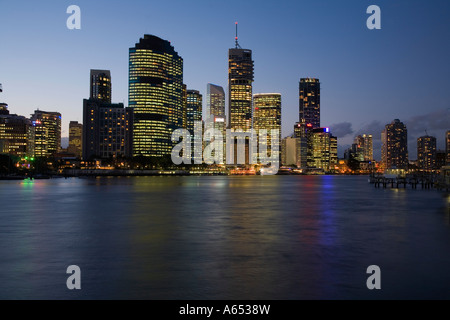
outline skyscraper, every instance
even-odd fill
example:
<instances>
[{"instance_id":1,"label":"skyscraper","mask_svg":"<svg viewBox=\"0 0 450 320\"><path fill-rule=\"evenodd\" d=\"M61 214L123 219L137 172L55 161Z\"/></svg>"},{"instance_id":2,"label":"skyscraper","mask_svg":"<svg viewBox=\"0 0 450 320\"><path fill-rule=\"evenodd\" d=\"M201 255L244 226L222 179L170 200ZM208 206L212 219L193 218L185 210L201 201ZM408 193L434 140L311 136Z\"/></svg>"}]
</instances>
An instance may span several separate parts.
<instances>
[{"instance_id":1,"label":"skyscraper","mask_svg":"<svg viewBox=\"0 0 450 320\"><path fill-rule=\"evenodd\" d=\"M112 95L112 90L111 75L109 70L96 70L92 69L90 72L90 99L97 99L107 103L111 103Z\"/></svg>"},{"instance_id":2,"label":"skyscraper","mask_svg":"<svg viewBox=\"0 0 450 320\"><path fill-rule=\"evenodd\" d=\"M418 166L420 169L428 171L436 169L436 138L431 136L426 135L417 139L417 146Z\"/></svg>"},{"instance_id":3,"label":"skyscraper","mask_svg":"<svg viewBox=\"0 0 450 320\"><path fill-rule=\"evenodd\" d=\"M152 35L145 35L134 47L129 49L129 106L133 108L134 115L133 136L133 156L149 156L160 157L170 155L174 144L171 140L173 131L183 127L184 114L183 107L183 60L168 41Z\"/></svg>"},{"instance_id":4,"label":"skyscraper","mask_svg":"<svg viewBox=\"0 0 450 320\"><path fill-rule=\"evenodd\" d=\"M131 157L132 132L133 114L131 108L125 108L122 103L116 104L108 103L93 99L85 99L83 102L83 123L83 159L88 161L91 157L108 158L114 158L122 156L127 157Z\"/></svg>"},{"instance_id":5,"label":"skyscraper","mask_svg":"<svg viewBox=\"0 0 450 320\"><path fill-rule=\"evenodd\" d=\"M32 127L32 139L34 142L34 157L48 157L60 151L61 147L61 114L57 112L49 112L40 110L36 110L34 114L31 115Z\"/></svg>"},{"instance_id":6,"label":"skyscraper","mask_svg":"<svg viewBox=\"0 0 450 320\"><path fill-rule=\"evenodd\" d=\"M277 156L280 161L281 137L281 94L275 93L263 93L261 94L255 94L253 97L254 110L253 111L253 126L259 139L261 139L260 130L267 130L267 152L272 152L272 147L274 147L276 142L278 146ZM272 141L271 137L270 130L276 130L278 133L278 141ZM275 159L275 154L271 156ZM258 147L261 143L259 140ZM261 149L257 152L261 153ZM263 158L266 155L262 154Z\"/></svg>"},{"instance_id":7,"label":"skyscraper","mask_svg":"<svg viewBox=\"0 0 450 320\"><path fill-rule=\"evenodd\" d=\"M320 84L319 79L311 78L301 78L299 85L299 121L302 122L303 121L307 124L312 124L314 128L320 127Z\"/></svg>"},{"instance_id":8,"label":"skyscraper","mask_svg":"<svg viewBox=\"0 0 450 320\"><path fill-rule=\"evenodd\" d=\"M203 134L202 111L202 96L199 91L195 90L187 90L187 128L193 137L194 144L194 148L192 149L193 157L193 161L197 164L202 163L203 159L202 154L200 154L200 149L196 150L195 146L203 146ZM195 132L197 128L199 132Z\"/></svg>"},{"instance_id":9,"label":"skyscraper","mask_svg":"<svg viewBox=\"0 0 450 320\"><path fill-rule=\"evenodd\" d=\"M225 94L224 89L220 86L215 85L208 82L207 87L206 113L206 117L205 121L209 121L210 116L225 117Z\"/></svg>"},{"instance_id":10,"label":"skyscraper","mask_svg":"<svg viewBox=\"0 0 450 320\"><path fill-rule=\"evenodd\" d=\"M391 124L386 125L385 129L382 133L382 164L384 169L389 169L393 168L400 169L407 169L408 165L408 157L407 134L407 129L405 125L396 118Z\"/></svg>"},{"instance_id":11,"label":"skyscraper","mask_svg":"<svg viewBox=\"0 0 450 320\"><path fill-rule=\"evenodd\" d=\"M364 152L363 150L364 157L364 161L370 161L374 160L373 155L373 136L371 135L365 134L363 135L364 145Z\"/></svg>"},{"instance_id":12,"label":"skyscraper","mask_svg":"<svg viewBox=\"0 0 450 320\"><path fill-rule=\"evenodd\" d=\"M83 125L79 123L76 121L70 121L69 126L69 141L68 152L74 154L76 157L81 158L82 154L82 141Z\"/></svg>"},{"instance_id":13,"label":"skyscraper","mask_svg":"<svg viewBox=\"0 0 450 320\"><path fill-rule=\"evenodd\" d=\"M202 96L199 91L195 90L187 90L187 129L192 133L190 134L194 134L194 123L197 121L202 121Z\"/></svg>"},{"instance_id":14,"label":"skyscraper","mask_svg":"<svg viewBox=\"0 0 450 320\"><path fill-rule=\"evenodd\" d=\"M312 135L311 135L313 128L313 124L307 124L303 121L304 122L299 122L295 124L294 129L294 137L298 139L297 142L298 143L297 148L297 166L303 168L308 168L308 163L312 163L312 140L311 142Z\"/></svg>"},{"instance_id":15,"label":"skyscraper","mask_svg":"<svg viewBox=\"0 0 450 320\"><path fill-rule=\"evenodd\" d=\"M238 42L237 32L236 37L235 48L229 49L228 88L228 128L234 130L240 130L249 133L252 128L252 84L254 80L254 63L252 59L252 51L247 49L242 49ZM236 164L240 162L237 157L237 153L238 139L234 139L233 145L227 145L227 158L234 154L234 160L230 159ZM244 140L245 146L245 164L250 164L250 151L249 136Z\"/></svg>"},{"instance_id":16,"label":"skyscraper","mask_svg":"<svg viewBox=\"0 0 450 320\"><path fill-rule=\"evenodd\" d=\"M233 49L229 49L228 87L229 91L228 97L229 101L228 109L229 125L229 129L241 129L248 132L252 127L252 83L254 80L254 63L252 59L252 51L247 49L241 49L238 45Z\"/></svg>"},{"instance_id":17,"label":"skyscraper","mask_svg":"<svg viewBox=\"0 0 450 320\"><path fill-rule=\"evenodd\" d=\"M223 152L219 155L219 159L225 159L226 141L226 126L227 128L225 113L225 94L224 89L220 86L209 83L207 85L206 112L205 113L205 131L209 129L215 129L219 130L222 134L223 138Z\"/></svg>"}]
</instances>

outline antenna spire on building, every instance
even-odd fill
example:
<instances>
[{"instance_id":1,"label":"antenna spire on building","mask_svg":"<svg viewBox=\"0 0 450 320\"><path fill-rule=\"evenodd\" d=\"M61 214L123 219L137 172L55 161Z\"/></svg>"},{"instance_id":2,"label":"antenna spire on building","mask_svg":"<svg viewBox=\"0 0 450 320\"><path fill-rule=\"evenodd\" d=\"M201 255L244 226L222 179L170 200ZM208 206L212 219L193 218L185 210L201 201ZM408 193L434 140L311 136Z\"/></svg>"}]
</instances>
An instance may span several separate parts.
<instances>
[{"instance_id":1,"label":"antenna spire on building","mask_svg":"<svg viewBox=\"0 0 450 320\"><path fill-rule=\"evenodd\" d=\"M237 49L241 49L241 48L238 42L238 22L235 22L236 31L235 42L235 48Z\"/></svg>"},{"instance_id":2,"label":"antenna spire on building","mask_svg":"<svg viewBox=\"0 0 450 320\"><path fill-rule=\"evenodd\" d=\"M0 84L0 92L2 92L3 91L1 82Z\"/></svg>"}]
</instances>

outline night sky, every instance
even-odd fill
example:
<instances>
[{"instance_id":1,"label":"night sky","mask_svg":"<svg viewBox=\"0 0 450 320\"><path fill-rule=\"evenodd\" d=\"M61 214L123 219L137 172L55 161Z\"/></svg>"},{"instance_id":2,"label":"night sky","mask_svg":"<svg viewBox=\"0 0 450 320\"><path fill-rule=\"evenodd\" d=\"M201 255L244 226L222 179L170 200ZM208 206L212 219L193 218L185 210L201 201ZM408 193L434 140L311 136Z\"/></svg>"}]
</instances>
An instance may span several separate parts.
<instances>
[{"instance_id":1,"label":"night sky","mask_svg":"<svg viewBox=\"0 0 450 320\"><path fill-rule=\"evenodd\" d=\"M235 21L239 21L239 41L242 48L252 49L255 63L254 93L277 92L282 94L283 137L291 134L298 117L298 82L301 77L318 77L322 87L322 126L328 126L339 139L339 156L343 157L343 150L358 133L374 134L375 157L379 159L380 137L383 126L397 117L408 126L410 159L416 159L416 139L427 131L438 138L438 148L444 148L444 132L450 128L450 4L449 0L416 1L412 0L278 1L210 1L92 1L73 0L69 1L1 1L0 78L4 91L0 96L0 101L8 103L11 113L28 116L36 109L61 112L63 119L63 137L68 136L68 123L72 120L82 122L82 98L89 98L89 69L111 69L113 89L113 102L128 102L128 50L145 34L152 34L170 41L184 60L184 81L190 89L197 89L206 97L206 84L210 82L227 88L228 49L234 46ZM372 4L380 5L382 12L382 30L368 30L366 8ZM66 28L67 7L73 4L81 8L81 30L70 30Z\"/></svg>"}]
</instances>

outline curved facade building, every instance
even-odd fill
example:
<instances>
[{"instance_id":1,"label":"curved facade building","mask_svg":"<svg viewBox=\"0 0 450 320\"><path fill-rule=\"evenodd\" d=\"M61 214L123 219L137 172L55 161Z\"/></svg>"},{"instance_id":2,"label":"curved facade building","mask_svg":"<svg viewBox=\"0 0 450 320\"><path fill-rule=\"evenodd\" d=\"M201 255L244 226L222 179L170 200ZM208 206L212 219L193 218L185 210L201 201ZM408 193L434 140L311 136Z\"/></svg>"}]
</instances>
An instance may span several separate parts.
<instances>
[{"instance_id":1,"label":"curved facade building","mask_svg":"<svg viewBox=\"0 0 450 320\"><path fill-rule=\"evenodd\" d=\"M176 129L183 127L183 60L168 41L152 35L145 35L134 47L129 49L129 107L133 108L134 113L133 136L133 156L148 156L159 157L170 155L173 145L171 138L172 132Z\"/></svg>"}]
</instances>

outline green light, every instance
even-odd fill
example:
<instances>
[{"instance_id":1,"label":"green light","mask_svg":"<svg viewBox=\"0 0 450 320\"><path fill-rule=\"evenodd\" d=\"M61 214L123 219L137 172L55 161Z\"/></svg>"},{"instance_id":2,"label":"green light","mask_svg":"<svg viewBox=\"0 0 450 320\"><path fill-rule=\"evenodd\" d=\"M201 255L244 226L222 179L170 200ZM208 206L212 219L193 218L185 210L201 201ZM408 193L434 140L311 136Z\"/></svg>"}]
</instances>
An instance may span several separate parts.
<instances>
[{"instance_id":1,"label":"green light","mask_svg":"<svg viewBox=\"0 0 450 320\"><path fill-rule=\"evenodd\" d=\"M29 160L34 161L35 159L33 157Z\"/></svg>"},{"instance_id":2,"label":"green light","mask_svg":"<svg viewBox=\"0 0 450 320\"><path fill-rule=\"evenodd\" d=\"M25 160L28 160L28 157L25 157Z\"/></svg>"}]
</instances>

